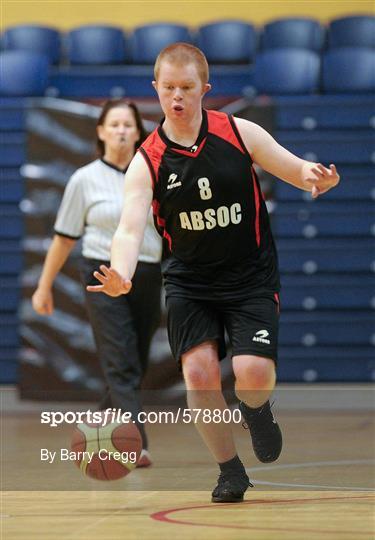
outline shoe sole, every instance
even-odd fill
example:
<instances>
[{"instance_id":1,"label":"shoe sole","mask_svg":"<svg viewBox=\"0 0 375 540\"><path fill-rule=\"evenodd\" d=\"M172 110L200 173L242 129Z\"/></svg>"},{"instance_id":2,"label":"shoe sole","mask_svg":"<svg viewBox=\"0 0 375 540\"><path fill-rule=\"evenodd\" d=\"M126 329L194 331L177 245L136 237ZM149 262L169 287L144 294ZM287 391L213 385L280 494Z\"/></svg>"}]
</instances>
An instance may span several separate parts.
<instances>
[{"instance_id":1,"label":"shoe sole","mask_svg":"<svg viewBox=\"0 0 375 540\"><path fill-rule=\"evenodd\" d=\"M269 455L263 455L259 453L255 450L254 445L253 446L254 453L258 460L263 463L271 463L277 460L280 456L282 451L283 445L283 441L282 434L280 428L279 429L280 439L279 444L279 448L275 449L273 454Z\"/></svg>"},{"instance_id":2,"label":"shoe sole","mask_svg":"<svg viewBox=\"0 0 375 540\"><path fill-rule=\"evenodd\" d=\"M280 456L281 452L275 457L274 456L270 457L266 457L257 455L256 452L254 452L256 457L257 457L258 461L259 461L262 463L272 463L276 461Z\"/></svg>"},{"instance_id":3,"label":"shoe sole","mask_svg":"<svg viewBox=\"0 0 375 540\"><path fill-rule=\"evenodd\" d=\"M136 468L146 468L151 466L152 465L152 461L148 460L144 460L137 463Z\"/></svg>"},{"instance_id":4,"label":"shoe sole","mask_svg":"<svg viewBox=\"0 0 375 540\"><path fill-rule=\"evenodd\" d=\"M244 499L243 495L239 497L235 497L233 496L224 498L220 497L212 497L211 502L218 503L233 503L242 502Z\"/></svg>"}]
</instances>

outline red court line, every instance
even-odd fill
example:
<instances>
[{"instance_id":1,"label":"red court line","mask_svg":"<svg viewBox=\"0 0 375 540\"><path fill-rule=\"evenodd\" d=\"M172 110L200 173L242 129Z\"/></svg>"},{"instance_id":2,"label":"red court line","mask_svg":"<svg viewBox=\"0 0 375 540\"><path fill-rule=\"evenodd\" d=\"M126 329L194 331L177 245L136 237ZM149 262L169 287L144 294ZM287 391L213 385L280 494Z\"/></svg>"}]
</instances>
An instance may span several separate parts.
<instances>
[{"instance_id":1,"label":"red court line","mask_svg":"<svg viewBox=\"0 0 375 540\"><path fill-rule=\"evenodd\" d=\"M167 523L205 527L212 527L232 529L238 529L259 531L286 532L294 533L295 532L325 534L351 534L356 536L361 535L372 535L374 531L362 531L311 529L307 529L272 527L265 527L237 525L219 524L196 523L188 521L175 519L168 517L168 514L189 510L197 510L206 508L215 509L226 507L239 508L238 504L228 503L221 503L218 505L211 504L169 509L157 512L150 515L152 519ZM311 502L315 502L357 500L364 500L373 499L373 496L363 496L361 497L333 497L321 498L299 499L263 500L259 499L240 503L240 505L285 504L283 503L303 504Z\"/></svg>"}]
</instances>

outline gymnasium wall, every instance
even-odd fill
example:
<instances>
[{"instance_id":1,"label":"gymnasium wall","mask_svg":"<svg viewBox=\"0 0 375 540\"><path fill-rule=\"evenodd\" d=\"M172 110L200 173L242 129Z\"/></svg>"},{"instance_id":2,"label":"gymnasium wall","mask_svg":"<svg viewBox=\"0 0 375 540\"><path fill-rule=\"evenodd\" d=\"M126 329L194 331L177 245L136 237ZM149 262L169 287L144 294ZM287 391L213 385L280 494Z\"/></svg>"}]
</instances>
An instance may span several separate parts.
<instances>
[{"instance_id":1,"label":"gymnasium wall","mask_svg":"<svg viewBox=\"0 0 375 540\"><path fill-rule=\"evenodd\" d=\"M37 23L56 27L65 30L84 24L100 23L113 24L128 29L151 22L159 22L163 21L178 22L194 27L207 22L223 18L235 18L251 22L260 25L269 20L286 16L300 16L313 17L325 23L332 18L358 13L374 13L374 2L367 0L360 0L354 3L350 0L330 1L322 0L306 1L302 0L292 1L276 1L270 0L256 1L197 1L193 0L188 2L154 1L107 1L74 0L62 1L2 0L1 5L1 27L5 28L12 25L27 23Z\"/></svg>"}]
</instances>

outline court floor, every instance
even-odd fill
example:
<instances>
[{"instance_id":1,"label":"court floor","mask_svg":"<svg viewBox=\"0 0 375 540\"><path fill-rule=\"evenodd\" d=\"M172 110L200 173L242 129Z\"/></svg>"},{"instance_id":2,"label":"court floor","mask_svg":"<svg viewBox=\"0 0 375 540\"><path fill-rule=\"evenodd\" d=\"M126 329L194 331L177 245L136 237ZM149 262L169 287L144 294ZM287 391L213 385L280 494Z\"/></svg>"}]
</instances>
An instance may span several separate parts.
<instances>
[{"instance_id":1,"label":"court floor","mask_svg":"<svg viewBox=\"0 0 375 540\"><path fill-rule=\"evenodd\" d=\"M69 446L72 427L67 425L51 428L40 424L40 415L34 412L11 412L3 415L2 424L2 478L2 538L9 540L33 539L106 540L118 539L187 540L215 539L296 540L375 539L374 427L372 410L324 410L281 410L276 414L283 429L285 444L281 458L274 464L262 464L256 461L251 449L248 433L239 425L232 425L239 453L255 486L247 491L244 502L239 504L211 504L210 493L216 481L217 470L192 424L152 424L148 428L154 465L147 469L136 469L124 479L112 482L100 482L86 478L74 464L56 459L53 463L41 462L40 449L45 447L54 450Z\"/></svg>"},{"instance_id":2,"label":"court floor","mask_svg":"<svg viewBox=\"0 0 375 540\"><path fill-rule=\"evenodd\" d=\"M215 505L208 503L208 492L145 492L33 492L7 493L3 523L3 539L43 539L118 540L153 539L158 540L177 539L186 540L221 539L239 540L252 538L258 540L283 539L298 540L305 539L354 540L374 538L373 520L374 498L370 493L353 492L291 491L250 492L244 503Z\"/></svg>"}]
</instances>

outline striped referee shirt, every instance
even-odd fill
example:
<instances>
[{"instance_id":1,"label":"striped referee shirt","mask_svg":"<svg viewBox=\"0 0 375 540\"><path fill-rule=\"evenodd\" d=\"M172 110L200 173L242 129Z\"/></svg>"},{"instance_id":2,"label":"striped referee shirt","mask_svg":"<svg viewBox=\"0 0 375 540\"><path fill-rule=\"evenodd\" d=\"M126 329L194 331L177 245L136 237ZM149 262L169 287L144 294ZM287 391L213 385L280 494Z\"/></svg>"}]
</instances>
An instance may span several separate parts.
<instances>
[{"instance_id":1,"label":"striped referee shirt","mask_svg":"<svg viewBox=\"0 0 375 540\"><path fill-rule=\"evenodd\" d=\"M124 195L124 171L100 158L75 171L66 186L54 227L56 234L74 239L82 238L82 253L84 257L94 259L109 261L112 239L119 223L123 205ZM142 246L140 251L139 260L143 262L156 263L160 261L162 247L160 238L154 227L152 213L150 209Z\"/></svg>"}]
</instances>

